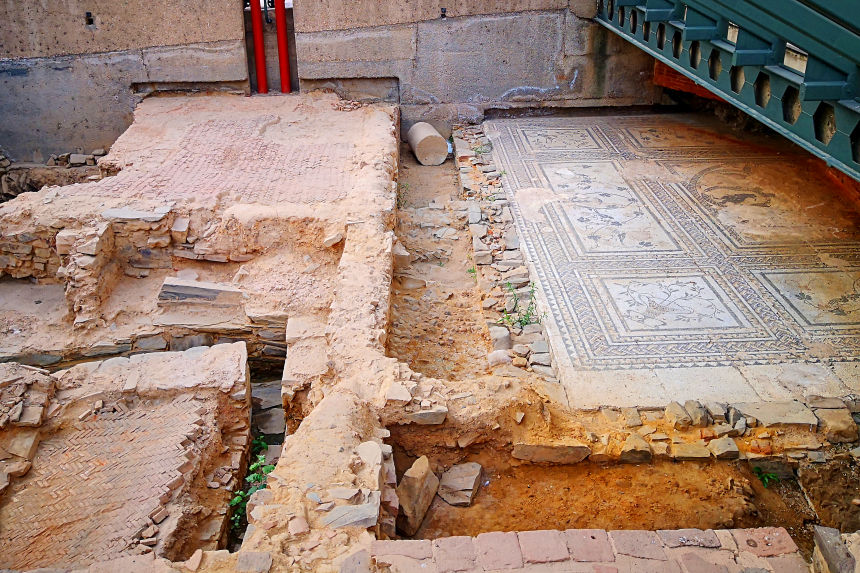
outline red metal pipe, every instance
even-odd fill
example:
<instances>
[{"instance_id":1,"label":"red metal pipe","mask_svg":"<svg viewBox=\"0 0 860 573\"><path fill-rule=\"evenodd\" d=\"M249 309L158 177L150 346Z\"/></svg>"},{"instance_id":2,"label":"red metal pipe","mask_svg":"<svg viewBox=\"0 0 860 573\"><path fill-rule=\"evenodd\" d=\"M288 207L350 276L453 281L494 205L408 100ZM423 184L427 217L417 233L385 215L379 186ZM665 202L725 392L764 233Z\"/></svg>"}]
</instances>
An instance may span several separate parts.
<instances>
[{"instance_id":1,"label":"red metal pipe","mask_svg":"<svg viewBox=\"0 0 860 573\"><path fill-rule=\"evenodd\" d=\"M260 0L250 0L251 20L254 44L255 64L257 80L257 93L264 94L268 93L263 32L263 21Z\"/></svg>"},{"instance_id":2,"label":"red metal pipe","mask_svg":"<svg viewBox=\"0 0 860 573\"><path fill-rule=\"evenodd\" d=\"M290 69L289 56L287 38L287 25L285 4L284 0L275 0L275 16L277 31L277 40L279 60L281 91L283 93L291 93Z\"/></svg>"}]
</instances>

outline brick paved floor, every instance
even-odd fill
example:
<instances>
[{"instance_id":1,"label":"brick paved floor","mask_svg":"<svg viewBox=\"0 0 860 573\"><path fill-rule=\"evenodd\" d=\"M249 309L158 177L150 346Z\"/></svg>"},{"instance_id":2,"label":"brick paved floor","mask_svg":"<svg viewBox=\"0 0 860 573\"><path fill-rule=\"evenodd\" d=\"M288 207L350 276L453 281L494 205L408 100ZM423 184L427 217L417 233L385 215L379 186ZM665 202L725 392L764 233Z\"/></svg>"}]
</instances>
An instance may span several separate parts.
<instances>
[{"instance_id":1,"label":"brick paved floor","mask_svg":"<svg viewBox=\"0 0 860 573\"><path fill-rule=\"evenodd\" d=\"M543 573L562 572L623 573L736 573L745 572L808 573L809 569L787 532L781 528L761 528L748 530L701 530L651 531L629 530L618 531L590 530L499 532L484 533L475 537L453 537L430 540L375 541L371 548L371 556L377 565L389 566L392 573L426 572L431 573L502 571Z\"/></svg>"},{"instance_id":2,"label":"brick paved floor","mask_svg":"<svg viewBox=\"0 0 860 573\"><path fill-rule=\"evenodd\" d=\"M249 440L249 402L245 399L247 354L243 343L192 348L184 352L155 353L82 364L58 373L60 389L48 409L50 414L38 430L42 436L28 472L15 478L0 498L0 569L28 570L40 567L75 568L143 550L168 555L186 541L211 549L210 529L219 537L232 487L238 478L233 468L238 468ZM224 479L214 488L207 484L221 468Z\"/></svg>"},{"instance_id":3,"label":"brick paved floor","mask_svg":"<svg viewBox=\"0 0 860 573\"><path fill-rule=\"evenodd\" d=\"M84 565L122 552L137 529L148 524L148 515L160 505L158 497L170 491L169 483L182 475L177 469L186 461L181 443L196 426L198 404L190 395L170 401L142 405L127 412L95 416L64 429L42 442L26 480L14 483L0 510L0 544L4 549L0 554L0 566L25 570L41 566Z\"/></svg>"}]
</instances>

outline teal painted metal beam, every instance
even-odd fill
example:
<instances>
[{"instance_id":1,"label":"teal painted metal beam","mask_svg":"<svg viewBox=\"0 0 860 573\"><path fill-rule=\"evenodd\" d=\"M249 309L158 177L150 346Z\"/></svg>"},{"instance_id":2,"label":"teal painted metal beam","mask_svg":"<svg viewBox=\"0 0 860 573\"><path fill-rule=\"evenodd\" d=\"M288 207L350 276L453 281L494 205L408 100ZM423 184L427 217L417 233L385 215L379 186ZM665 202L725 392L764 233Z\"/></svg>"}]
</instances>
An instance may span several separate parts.
<instances>
[{"instance_id":1,"label":"teal painted metal beam","mask_svg":"<svg viewBox=\"0 0 860 573\"><path fill-rule=\"evenodd\" d=\"M860 180L860 34L860 13L850 0L600 0L597 21L658 59L855 179ZM786 64L788 50L792 53L793 61L805 62L805 69L795 69Z\"/></svg>"}]
</instances>

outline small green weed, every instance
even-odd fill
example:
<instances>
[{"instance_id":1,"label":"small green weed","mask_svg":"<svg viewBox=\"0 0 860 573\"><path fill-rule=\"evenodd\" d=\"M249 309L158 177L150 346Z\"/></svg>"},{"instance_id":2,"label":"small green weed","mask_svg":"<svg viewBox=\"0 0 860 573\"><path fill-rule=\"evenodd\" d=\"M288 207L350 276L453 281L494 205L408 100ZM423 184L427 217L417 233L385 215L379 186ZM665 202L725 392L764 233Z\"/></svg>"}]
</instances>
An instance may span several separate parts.
<instances>
[{"instance_id":1,"label":"small green weed","mask_svg":"<svg viewBox=\"0 0 860 573\"><path fill-rule=\"evenodd\" d=\"M240 535L245 524L247 503L252 494L258 490L265 489L267 476L276 466L265 463L266 454L262 452L268 447L262 437L253 439L251 447L253 461L248 468L248 474L244 480L247 484L246 488L235 492L228 505L232 508L231 527L236 535Z\"/></svg>"},{"instance_id":2,"label":"small green weed","mask_svg":"<svg viewBox=\"0 0 860 573\"><path fill-rule=\"evenodd\" d=\"M408 182L399 182L398 185L396 195L396 206L399 210L405 207L406 199L406 195L408 192L410 186Z\"/></svg>"},{"instance_id":3,"label":"small green weed","mask_svg":"<svg viewBox=\"0 0 860 573\"><path fill-rule=\"evenodd\" d=\"M471 148L477 155L481 155L486 154L491 152L493 148L491 143L487 143Z\"/></svg>"},{"instance_id":4,"label":"small green weed","mask_svg":"<svg viewBox=\"0 0 860 573\"><path fill-rule=\"evenodd\" d=\"M537 310L536 295L537 287L535 283L530 283L529 288L529 297L527 303L524 308L516 292L516 288L509 281L505 287L508 292L510 299L514 301L513 309L509 312L505 309L498 322L510 326L518 325L522 328L530 324L540 324L544 315L539 315Z\"/></svg>"},{"instance_id":5,"label":"small green weed","mask_svg":"<svg viewBox=\"0 0 860 573\"><path fill-rule=\"evenodd\" d=\"M753 472L760 480L766 489L771 483L780 483L780 478L776 474L772 473L768 473L763 470L759 467L754 467Z\"/></svg>"},{"instance_id":6,"label":"small green weed","mask_svg":"<svg viewBox=\"0 0 860 573\"><path fill-rule=\"evenodd\" d=\"M468 269L467 270L468 273L474 277L476 276L476 271L477 273L475 266L473 266Z\"/></svg>"}]
</instances>

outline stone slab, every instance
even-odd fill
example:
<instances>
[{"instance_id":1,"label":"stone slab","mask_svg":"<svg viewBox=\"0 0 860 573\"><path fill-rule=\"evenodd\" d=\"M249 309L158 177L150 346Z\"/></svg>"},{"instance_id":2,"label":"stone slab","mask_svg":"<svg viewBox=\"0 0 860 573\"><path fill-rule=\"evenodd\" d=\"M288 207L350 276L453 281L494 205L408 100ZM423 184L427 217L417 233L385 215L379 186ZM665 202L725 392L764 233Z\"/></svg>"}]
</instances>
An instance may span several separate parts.
<instances>
[{"instance_id":1,"label":"stone slab","mask_svg":"<svg viewBox=\"0 0 860 573\"><path fill-rule=\"evenodd\" d=\"M356 505L343 505L335 507L322 518L322 524L333 528L352 527L367 528L375 526L379 520L380 502L380 494L377 490L370 493L368 502Z\"/></svg>"},{"instance_id":2,"label":"stone slab","mask_svg":"<svg viewBox=\"0 0 860 573\"><path fill-rule=\"evenodd\" d=\"M455 465L443 473L439 483L438 495L450 505L459 506L469 506L476 495L480 483L482 466L474 461Z\"/></svg>"},{"instance_id":3,"label":"stone slab","mask_svg":"<svg viewBox=\"0 0 860 573\"><path fill-rule=\"evenodd\" d=\"M795 425L814 427L818 425L818 420L812 410L801 403L796 401L788 402L768 402L734 403L733 406L743 414L755 418L764 426Z\"/></svg>"},{"instance_id":4,"label":"stone slab","mask_svg":"<svg viewBox=\"0 0 860 573\"><path fill-rule=\"evenodd\" d=\"M475 539L475 547L479 562L485 570L491 570L498 569L502 570L519 568L523 566L523 556L519 544L517 534L513 532L491 532L478 535Z\"/></svg>"},{"instance_id":5,"label":"stone slab","mask_svg":"<svg viewBox=\"0 0 860 573\"><path fill-rule=\"evenodd\" d=\"M665 561L667 560L661 540L655 532L639 530L621 530L608 532L616 553L638 558Z\"/></svg>"},{"instance_id":6,"label":"stone slab","mask_svg":"<svg viewBox=\"0 0 860 573\"><path fill-rule=\"evenodd\" d=\"M524 531L517 534L524 561L528 563L549 563L569 560L569 556L566 539L563 532L555 530L537 530L535 531Z\"/></svg>"},{"instance_id":7,"label":"stone slab","mask_svg":"<svg viewBox=\"0 0 860 573\"><path fill-rule=\"evenodd\" d=\"M732 534L739 548L760 557L770 557L798 552L798 548L785 529L773 527L765 527L754 529L732 530Z\"/></svg>"},{"instance_id":8,"label":"stone slab","mask_svg":"<svg viewBox=\"0 0 860 573\"><path fill-rule=\"evenodd\" d=\"M583 443L574 440L569 443L565 443L553 445L521 443L515 443L513 447L512 454L514 458L533 462L544 463L575 464L583 460L591 454L591 448Z\"/></svg>"},{"instance_id":9,"label":"stone slab","mask_svg":"<svg viewBox=\"0 0 860 573\"><path fill-rule=\"evenodd\" d=\"M568 549L573 560L583 562L609 562L614 561L614 553L607 534L604 530L592 529L594 530L566 530Z\"/></svg>"},{"instance_id":10,"label":"stone slab","mask_svg":"<svg viewBox=\"0 0 860 573\"><path fill-rule=\"evenodd\" d=\"M680 529L678 530L658 530L657 532L666 547L676 548L677 547L695 547L718 548L722 545L713 530L687 529Z\"/></svg>"}]
</instances>

